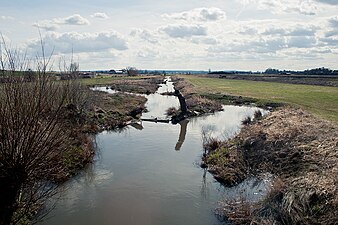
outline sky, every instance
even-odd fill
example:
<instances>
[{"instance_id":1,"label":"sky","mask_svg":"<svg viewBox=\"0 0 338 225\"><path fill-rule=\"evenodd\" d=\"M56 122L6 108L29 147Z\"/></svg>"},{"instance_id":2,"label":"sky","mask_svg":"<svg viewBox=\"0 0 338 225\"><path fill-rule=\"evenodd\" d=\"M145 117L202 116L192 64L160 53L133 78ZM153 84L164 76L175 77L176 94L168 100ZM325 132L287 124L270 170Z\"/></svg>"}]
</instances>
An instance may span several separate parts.
<instances>
[{"instance_id":1,"label":"sky","mask_svg":"<svg viewBox=\"0 0 338 225\"><path fill-rule=\"evenodd\" d=\"M40 33L45 47L45 54L52 54L55 59L69 59L73 56L74 60L78 62L81 70L120 69L130 66L140 69L221 70L243 70L262 71L268 68L299 70L321 67L338 69L338 0L183 0L81 0L28 0L1 0L0 9L0 31L7 46L26 52L32 58L41 54Z\"/></svg>"}]
</instances>

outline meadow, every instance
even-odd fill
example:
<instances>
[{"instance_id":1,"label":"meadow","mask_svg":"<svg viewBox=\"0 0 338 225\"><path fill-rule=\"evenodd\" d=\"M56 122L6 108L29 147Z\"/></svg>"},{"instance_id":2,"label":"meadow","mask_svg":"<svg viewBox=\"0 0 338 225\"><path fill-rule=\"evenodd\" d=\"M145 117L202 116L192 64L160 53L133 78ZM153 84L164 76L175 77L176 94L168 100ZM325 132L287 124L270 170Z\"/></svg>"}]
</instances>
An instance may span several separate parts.
<instances>
[{"instance_id":1,"label":"meadow","mask_svg":"<svg viewBox=\"0 0 338 225\"><path fill-rule=\"evenodd\" d=\"M248 81L244 80L235 80L212 78L193 76L181 76L189 82L193 84L198 92L201 94L215 93L229 95L249 97L265 101L280 103L284 103L304 109L322 118L330 120L338 123L338 88L334 87L307 85L290 84L271 82Z\"/></svg>"}]
</instances>

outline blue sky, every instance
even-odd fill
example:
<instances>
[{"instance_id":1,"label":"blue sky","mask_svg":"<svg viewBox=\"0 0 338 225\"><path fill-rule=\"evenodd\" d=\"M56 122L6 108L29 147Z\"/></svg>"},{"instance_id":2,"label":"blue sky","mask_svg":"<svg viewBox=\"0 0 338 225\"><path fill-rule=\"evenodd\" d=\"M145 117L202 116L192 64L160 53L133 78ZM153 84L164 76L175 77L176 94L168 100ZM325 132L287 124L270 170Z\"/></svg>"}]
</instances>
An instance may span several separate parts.
<instances>
[{"instance_id":1,"label":"blue sky","mask_svg":"<svg viewBox=\"0 0 338 225\"><path fill-rule=\"evenodd\" d=\"M227 70L231 69L244 70L264 70L268 67L299 70L323 66L338 70L338 0L206 0L185 1L125 0L67 1L33 0L29 1L13 0L0 3L0 30L7 44L27 51L33 57L40 51L39 40L39 28L42 34L47 52L54 50L54 58L70 57L73 50L75 60L79 61L81 69L116 69L132 66L142 69L180 69Z\"/></svg>"}]
</instances>

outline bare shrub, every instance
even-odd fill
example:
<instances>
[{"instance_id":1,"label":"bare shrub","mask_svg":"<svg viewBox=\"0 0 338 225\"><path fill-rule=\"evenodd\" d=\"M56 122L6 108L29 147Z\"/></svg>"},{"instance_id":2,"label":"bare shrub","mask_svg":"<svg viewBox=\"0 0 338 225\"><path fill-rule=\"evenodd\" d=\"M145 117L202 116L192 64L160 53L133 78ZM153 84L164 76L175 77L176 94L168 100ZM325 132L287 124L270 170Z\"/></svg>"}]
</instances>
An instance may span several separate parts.
<instances>
[{"instance_id":1,"label":"bare shrub","mask_svg":"<svg viewBox=\"0 0 338 225\"><path fill-rule=\"evenodd\" d=\"M50 67L51 57L45 57L42 43L43 56L35 59L36 72L30 71L30 76L35 78L27 81L23 75L28 69L29 61L25 56L21 56L19 51L10 49L3 43L0 61L1 65L1 77L4 82L0 84L0 224L22 224L27 223L32 215L32 210L37 209L47 198L56 193L57 185L49 182L56 173L61 173L63 169L62 164L59 163L70 142L70 130L66 128L62 119L62 109L68 105L83 101L82 96L78 96L79 90L74 82L57 82L53 76L46 70Z\"/></svg>"},{"instance_id":2,"label":"bare shrub","mask_svg":"<svg viewBox=\"0 0 338 225\"><path fill-rule=\"evenodd\" d=\"M254 119L259 120L262 118L262 112L260 110L256 110L254 113Z\"/></svg>"},{"instance_id":3,"label":"bare shrub","mask_svg":"<svg viewBox=\"0 0 338 225\"><path fill-rule=\"evenodd\" d=\"M242 125L247 125L251 123L252 121L251 117L249 116L246 117L241 121Z\"/></svg>"},{"instance_id":4,"label":"bare shrub","mask_svg":"<svg viewBox=\"0 0 338 225\"><path fill-rule=\"evenodd\" d=\"M171 107L166 110L166 115L170 116L177 115L178 114L178 110L174 107Z\"/></svg>"},{"instance_id":5,"label":"bare shrub","mask_svg":"<svg viewBox=\"0 0 338 225\"><path fill-rule=\"evenodd\" d=\"M128 66L126 69L126 71L129 77L130 76L136 76L140 73L138 71L135 67L132 67Z\"/></svg>"}]
</instances>

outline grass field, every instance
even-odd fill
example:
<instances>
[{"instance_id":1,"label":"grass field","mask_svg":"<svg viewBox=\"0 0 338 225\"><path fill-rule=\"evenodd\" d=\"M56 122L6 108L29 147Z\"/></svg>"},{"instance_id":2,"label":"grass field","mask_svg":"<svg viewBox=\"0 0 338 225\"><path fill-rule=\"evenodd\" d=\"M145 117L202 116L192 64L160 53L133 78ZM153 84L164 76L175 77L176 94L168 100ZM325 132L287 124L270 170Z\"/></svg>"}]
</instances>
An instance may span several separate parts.
<instances>
[{"instance_id":1,"label":"grass field","mask_svg":"<svg viewBox=\"0 0 338 225\"><path fill-rule=\"evenodd\" d=\"M280 83L234 80L214 78L208 78L193 76L181 76L184 78L195 86L197 91L202 94L209 93L219 93L231 95L250 97L267 101L282 103L286 103L294 106L298 106L313 113L321 117L338 123L338 87L331 87L307 85L301 85Z\"/></svg>"}]
</instances>

